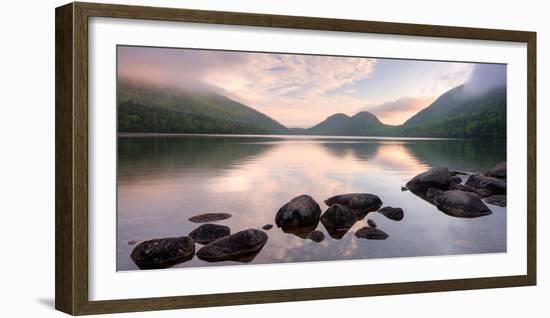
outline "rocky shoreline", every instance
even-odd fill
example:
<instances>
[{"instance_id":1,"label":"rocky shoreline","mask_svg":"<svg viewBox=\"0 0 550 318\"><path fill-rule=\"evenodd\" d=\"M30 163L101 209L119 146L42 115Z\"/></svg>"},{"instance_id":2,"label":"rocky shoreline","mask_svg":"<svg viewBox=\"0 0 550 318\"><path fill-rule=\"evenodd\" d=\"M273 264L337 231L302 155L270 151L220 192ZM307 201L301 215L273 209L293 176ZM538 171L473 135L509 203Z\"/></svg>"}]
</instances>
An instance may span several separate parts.
<instances>
[{"instance_id":1,"label":"rocky shoreline","mask_svg":"<svg viewBox=\"0 0 550 318\"><path fill-rule=\"evenodd\" d=\"M147 240L136 245L129 256L140 269L153 269L166 268L191 260L195 255L200 259L208 262L235 261L245 263L253 261L268 241L267 231L273 228L272 224L259 225L260 229L248 228L232 234L228 226L209 223L230 219L232 214L224 213L207 213L188 218L191 223L203 223L185 236ZM493 212L486 204L506 207L506 162L501 162L485 173L470 173L450 170L446 167L434 167L412 178L401 190L410 192L433 205L439 210L452 217L467 218L475 218L489 215ZM401 221L404 217L404 210L398 207L383 206L383 201L377 195L368 193L348 193L332 196L323 202L329 207L323 212L317 202L309 195L300 195L292 199L277 211L274 218L275 224L282 231L316 243L322 242L325 238L325 234L317 229L320 222L332 239L339 240L358 222L366 218L369 213L376 212L395 222ZM366 219L366 225L353 233L357 239L380 240L388 239L390 235L382 230L372 219ZM203 245L195 252L196 244ZM138 243L133 240L127 243L131 245Z\"/></svg>"}]
</instances>

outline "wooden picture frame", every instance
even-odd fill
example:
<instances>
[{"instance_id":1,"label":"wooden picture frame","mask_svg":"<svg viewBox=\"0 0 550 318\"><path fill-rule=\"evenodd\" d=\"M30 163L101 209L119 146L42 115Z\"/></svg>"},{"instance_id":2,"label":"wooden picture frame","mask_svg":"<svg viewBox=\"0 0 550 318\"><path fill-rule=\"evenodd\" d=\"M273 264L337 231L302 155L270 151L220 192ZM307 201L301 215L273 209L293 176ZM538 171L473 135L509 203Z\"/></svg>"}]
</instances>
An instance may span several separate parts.
<instances>
[{"instance_id":1,"label":"wooden picture frame","mask_svg":"<svg viewBox=\"0 0 550 318\"><path fill-rule=\"evenodd\" d=\"M536 33L532 32L443 26L364 21L321 18L210 11L75 2L56 8L56 83L55 87L56 103L56 225L55 309L74 315L93 314L262 303L401 294L536 285ZM373 33L381 34L520 42L527 44L527 128L527 237L527 275L492 277L381 284L232 293L134 299L120 299L100 301L90 301L88 295L89 278L88 269L88 59L88 19L92 17L103 17L188 22L261 27Z\"/></svg>"}]
</instances>

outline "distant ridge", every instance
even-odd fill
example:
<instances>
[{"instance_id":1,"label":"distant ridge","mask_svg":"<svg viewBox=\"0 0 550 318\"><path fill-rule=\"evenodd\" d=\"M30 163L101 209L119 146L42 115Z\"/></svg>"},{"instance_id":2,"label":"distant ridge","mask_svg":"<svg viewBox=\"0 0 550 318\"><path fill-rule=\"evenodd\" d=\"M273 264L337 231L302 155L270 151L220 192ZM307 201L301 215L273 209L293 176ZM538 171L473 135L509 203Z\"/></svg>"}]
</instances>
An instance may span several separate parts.
<instances>
[{"instance_id":1,"label":"distant ridge","mask_svg":"<svg viewBox=\"0 0 550 318\"><path fill-rule=\"evenodd\" d=\"M372 113L363 111L351 116L340 113L333 114L313 127L307 128L288 128L264 114L225 96L203 88L190 91L159 87L119 80L118 87L118 131L122 133L175 133L270 134L330 135L351 136L388 136L421 137L490 138L506 138L506 86L498 87L477 95L472 94L467 88L467 84L458 86L444 93L430 105L417 113L400 126L385 125Z\"/></svg>"},{"instance_id":2,"label":"distant ridge","mask_svg":"<svg viewBox=\"0 0 550 318\"><path fill-rule=\"evenodd\" d=\"M225 96L206 89L199 89L192 91L170 88L119 80L117 89L118 97L118 132L139 132L144 133L148 132L181 133L225 133L248 134L280 134L288 133L288 129L268 116L252 108L237 102Z\"/></svg>"}]
</instances>

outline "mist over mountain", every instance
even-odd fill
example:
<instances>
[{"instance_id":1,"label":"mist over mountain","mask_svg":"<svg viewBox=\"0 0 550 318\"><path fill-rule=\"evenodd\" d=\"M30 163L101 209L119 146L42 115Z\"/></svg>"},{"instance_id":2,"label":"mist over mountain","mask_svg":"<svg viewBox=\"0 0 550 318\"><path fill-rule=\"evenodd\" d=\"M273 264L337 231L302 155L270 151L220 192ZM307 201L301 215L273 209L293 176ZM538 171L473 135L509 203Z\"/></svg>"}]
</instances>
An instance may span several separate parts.
<instances>
[{"instance_id":1,"label":"mist over mountain","mask_svg":"<svg viewBox=\"0 0 550 318\"><path fill-rule=\"evenodd\" d=\"M288 128L266 115L206 87L194 87L190 89L177 89L119 80L118 87L118 132L165 133L181 133L260 134L290 134L313 135L433 137L488 138L506 138L506 77L505 70L492 64L480 64L475 67L468 82L451 89L440 96L432 103L412 116L401 125L388 125L381 122L378 117L367 111L362 111L352 116L340 113L333 114L321 122L309 128Z\"/></svg>"},{"instance_id":2,"label":"mist over mountain","mask_svg":"<svg viewBox=\"0 0 550 318\"><path fill-rule=\"evenodd\" d=\"M118 132L163 133L217 133L240 134L274 134L287 133L289 129L266 115L247 106L230 99L203 86L187 90L134 82L119 80L117 90L118 116Z\"/></svg>"}]
</instances>

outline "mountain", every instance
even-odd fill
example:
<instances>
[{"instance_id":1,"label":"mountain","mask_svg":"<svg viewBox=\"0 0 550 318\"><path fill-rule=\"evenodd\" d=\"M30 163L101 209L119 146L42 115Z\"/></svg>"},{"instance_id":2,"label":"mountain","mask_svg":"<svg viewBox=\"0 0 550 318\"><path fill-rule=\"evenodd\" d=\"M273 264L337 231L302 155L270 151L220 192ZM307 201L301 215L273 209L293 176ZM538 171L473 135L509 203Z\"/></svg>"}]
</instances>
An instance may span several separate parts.
<instances>
[{"instance_id":1,"label":"mountain","mask_svg":"<svg viewBox=\"0 0 550 318\"><path fill-rule=\"evenodd\" d=\"M203 87L192 90L182 90L135 83L119 80L117 91L118 97L118 132L162 133L279 134L362 136L442 137L457 138L506 138L506 86L501 86L480 92L468 83L456 87L443 94L430 105L413 116L400 126L385 125L375 115L365 111L351 116L339 113L330 116L320 123L310 128L287 128L261 112Z\"/></svg>"},{"instance_id":2,"label":"mountain","mask_svg":"<svg viewBox=\"0 0 550 318\"><path fill-rule=\"evenodd\" d=\"M400 128L400 135L419 137L451 137L474 138L506 138L506 86L501 86L479 93L473 93L466 83L454 88L443 94L429 106L419 112L406 121Z\"/></svg>"},{"instance_id":3,"label":"mountain","mask_svg":"<svg viewBox=\"0 0 550 318\"><path fill-rule=\"evenodd\" d=\"M374 115L365 111L364 112L360 112L351 117L341 113L335 114L330 116L322 122L306 130L308 134L325 135L359 136L383 136L394 135L396 130L396 126L385 125Z\"/></svg>"},{"instance_id":4,"label":"mountain","mask_svg":"<svg viewBox=\"0 0 550 318\"><path fill-rule=\"evenodd\" d=\"M264 114L215 92L202 88L194 90L183 90L127 81L119 80L117 89L118 107L118 132L167 133L217 133L240 134L271 134L288 133L287 128Z\"/></svg>"}]
</instances>

